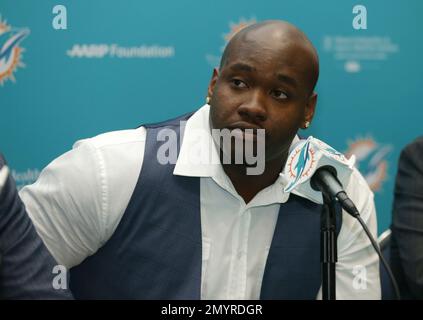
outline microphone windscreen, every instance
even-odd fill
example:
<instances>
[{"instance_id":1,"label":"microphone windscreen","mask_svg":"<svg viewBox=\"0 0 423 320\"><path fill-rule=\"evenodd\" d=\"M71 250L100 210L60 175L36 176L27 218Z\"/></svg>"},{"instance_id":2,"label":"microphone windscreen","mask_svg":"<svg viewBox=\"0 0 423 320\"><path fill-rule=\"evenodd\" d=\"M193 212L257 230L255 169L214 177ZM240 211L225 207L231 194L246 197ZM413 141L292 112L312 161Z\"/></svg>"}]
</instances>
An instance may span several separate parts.
<instances>
[{"instance_id":1,"label":"microphone windscreen","mask_svg":"<svg viewBox=\"0 0 423 320\"><path fill-rule=\"evenodd\" d=\"M284 192L292 192L300 194L317 203L323 203L323 198L320 191L313 190L310 184L310 180L318 168L325 166L332 166L336 171L337 177L343 186L347 185L351 176L355 162L355 157L354 155L347 159L344 155L320 140L311 136L305 140L301 140L291 148L285 167L281 175L285 183Z\"/></svg>"}]
</instances>

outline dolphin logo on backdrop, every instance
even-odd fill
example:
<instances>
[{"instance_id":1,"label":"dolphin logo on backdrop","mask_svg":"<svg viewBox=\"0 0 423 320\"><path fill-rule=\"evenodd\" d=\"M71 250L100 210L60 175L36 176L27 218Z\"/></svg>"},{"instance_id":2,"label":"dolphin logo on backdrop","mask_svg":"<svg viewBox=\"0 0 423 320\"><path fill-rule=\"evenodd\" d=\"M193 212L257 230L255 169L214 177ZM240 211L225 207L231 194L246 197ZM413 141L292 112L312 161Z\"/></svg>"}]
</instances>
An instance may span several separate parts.
<instances>
[{"instance_id":1,"label":"dolphin logo on backdrop","mask_svg":"<svg viewBox=\"0 0 423 320\"><path fill-rule=\"evenodd\" d=\"M224 42L220 49L220 53L218 55L208 54L206 55L206 59L210 66L212 67L216 67L219 65L221 56L226 45L235 34L244 28L248 26L257 22L256 18L252 18L248 20L244 18L241 18L238 22L234 22L230 21L229 24L229 28L230 30L222 35Z\"/></svg>"},{"instance_id":2,"label":"dolphin logo on backdrop","mask_svg":"<svg viewBox=\"0 0 423 320\"><path fill-rule=\"evenodd\" d=\"M373 138L362 138L349 142L349 148L345 153L347 157L353 154L356 156L357 163L357 167L363 175L370 187L372 191L377 191L381 190L383 183L387 180L388 162L386 159L387 156L393 149L391 145L378 144Z\"/></svg>"},{"instance_id":3,"label":"dolphin logo on backdrop","mask_svg":"<svg viewBox=\"0 0 423 320\"><path fill-rule=\"evenodd\" d=\"M230 31L227 33L223 35L223 37L225 41L225 45L231 40L233 36L241 30L248 26L257 22L255 18L248 20L242 18L238 21L240 22L233 23L235 22L229 22ZM224 49L224 45L222 48L222 52Z\"/></svg>"},{"instance_id":4,"label":"dolphin logo on backdrop","mask_svg":"<svg viewBox=\"0 0 423 320\"><path fill-rule=\"evenodd\" d=\"M30 31L28 28L13 28L8 25L5 19L3 22L0 15L0 83L2 86L4 82L9 79L13 82L17 81L16 80L14 74L17 70L18 67L23 67L25 66L22 61L22 54L24 49L18 45L29 35Z\"/></svg>"}]
</instances>

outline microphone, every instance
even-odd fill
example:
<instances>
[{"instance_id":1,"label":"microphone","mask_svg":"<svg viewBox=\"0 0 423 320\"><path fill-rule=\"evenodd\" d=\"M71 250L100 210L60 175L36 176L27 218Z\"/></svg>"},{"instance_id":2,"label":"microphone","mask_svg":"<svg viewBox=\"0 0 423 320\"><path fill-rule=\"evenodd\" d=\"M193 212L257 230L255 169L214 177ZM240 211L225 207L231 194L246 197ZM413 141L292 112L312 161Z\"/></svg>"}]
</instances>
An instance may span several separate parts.
<instances>
[{"instance_id":1,"label":"microphone","mask_svg":"<svg viewBox=\"0 0 423 320\"><path fill-rule=\"evenodd\" d=\"M359 212L353 202L348 196L343 187L341 183L338 179L336 170L333 166L327 165L319 168L316 171L313 175L310 181L310 184L313 190L320 191L326 196L330 198L336 198L344 210L355 218L359 216Z\"/></svg>"},{"instance_id":2,"label":"microphone","mask_svg":"<svg viewBox=\"0 0 423 320\"><path fill-rule=\"evenodd\" d=\"M399 288L391 269L383 256L377 243L361 217L358 210L345 191L341 182L348 184L355 162L355 156L353 155L348 159L342 154L320 140L310 136L308 139L300 141L291 147L287 162L281 177L285 180L286 184L284 192L296 191L310 200L322 204L324 199L322 195L330 199L336 199L345 211L352 216L359 222L369 239L379 258L386 270L392 283L397 299L400 300L400 295Z\"/></svg>"},{"instance_id":3,"label":"microphone","mask_svg":"<svg viewBox=\"0 0 423 320\"><path fill-rule=\"evenodd\" d=\"M297 192L314 202L323 204L322 190L333 192L326 194L331 197L338 195L338 197L345 200L346 195L341 192L344 191L341 182L346 185L348 184L355 164L355 155L348 159L341 153L337 151L322 141L311 136L308 139L300 141L291 147L291 148L284 171L281 175L286 184L283 192ZM316 183L311 186L310 180L315 176ZM351 212L352 207L350 205L348 211ZM321 190L319 186L324 187Z\"/></svg>"},{"instance_id":4,"label":"microphone","mask_svg":"<svg viewBox=\"0 0 423 320\"><path fill-rule=\"evenodd\" d=\"M341 153L337 151L322 141L311 136L308 139L300 141L291 147L291 149L284 172L282 175L287 182L284 192L289 192L293 190L299 193L313 201L319 203L323 203L322 193L329 198L338 200L344 210L355 218L359 217L359 212L355 205L344 190L343 185L340 181L347 184L351 176L355 162L355 155L348 159Z\"/></svg>"}]
</instances>

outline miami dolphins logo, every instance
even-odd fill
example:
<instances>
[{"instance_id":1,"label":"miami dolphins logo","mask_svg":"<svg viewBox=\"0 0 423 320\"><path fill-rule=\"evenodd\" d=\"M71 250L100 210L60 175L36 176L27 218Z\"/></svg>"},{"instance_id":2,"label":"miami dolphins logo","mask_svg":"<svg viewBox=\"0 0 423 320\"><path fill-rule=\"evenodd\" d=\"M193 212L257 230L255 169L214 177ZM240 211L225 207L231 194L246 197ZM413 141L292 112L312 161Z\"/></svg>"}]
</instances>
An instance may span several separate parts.
<instances>
[{"instance_id":1,"label":"miami dolphins logo","mask_svg":"<svg viewBox=\"0 0 423 320\"><path fill-rule=\"evenodd\" d=\"M377 143L373 138L366 138L364 139L358 139L349 143L349 147L346 153L347 157L354 154L357 160L356 166L360 171L373 191L379 191L382 187L383 182L387 180L388 163L386 159L387 155L392 151L392 145L384 145Z\"/></svg>"},{"instance_id":2,"label":"miami dolphins logo","mask_svg":"<svg viewBox=\"0 0 423 320\"><path fill-rule=\"evenodd\" d=\"M29 35L30 31L26 28L21 28L19 29L10 27L5 20L3 22L0 15L0 85L3 85L4 82L9 79L13 82L16 82L14 74L17 71L18 67L23 67L25 66L22 61L22 54L24 49L18 45Z\"/></svg>"},{"instance_id":3,"label":"miami dolphins logo","mask_svg":"<svg viewBox=\"0 0 423 320\"><path fill-rule=\"evenodd\" d=\"M288 192L294 187L301 178L305 178L309 177L310 173L314 169L316 161L315 156L315 150L310 147L310 140L307 140L301 148L297 148L293 151L289 157L287 165L288 169L289 179L293 179L291 183L285 188L285 191Z\"/></svg>"},{"instance_id":4,"label":"miami dolphins logo","mask_svg":"<svg viewBox=\"0 0 423 320\"><path fill-rule=\"evenodd\" d=\"M241 18L239 22L236 23L232 22L229 23L230 31L226 34L223 35L223 39L224 38L226 43L228 43L234 35L246 27L252 24L256 23L256 19L253 19L247 20L243 18Z\"/></svg>"},{"instance_id":5,"label":"miami dolphins logo","mask_svg":"<svg viewBox=\"0 0 423 320\"><path fill-rule=\"evenodd\" d=\"M229 22L229 31L226 33L222 34L224 41L223 45L220 47L220 51L221 51L219 55L207 54L206 57L207 62L213 67L217 67L219 64L222 52L223 52L225 47L227 44L236 33L248 26L257 22L258 21L254 18L248 19L242 18L237 22Z\"/></svg>"}]
</instances>

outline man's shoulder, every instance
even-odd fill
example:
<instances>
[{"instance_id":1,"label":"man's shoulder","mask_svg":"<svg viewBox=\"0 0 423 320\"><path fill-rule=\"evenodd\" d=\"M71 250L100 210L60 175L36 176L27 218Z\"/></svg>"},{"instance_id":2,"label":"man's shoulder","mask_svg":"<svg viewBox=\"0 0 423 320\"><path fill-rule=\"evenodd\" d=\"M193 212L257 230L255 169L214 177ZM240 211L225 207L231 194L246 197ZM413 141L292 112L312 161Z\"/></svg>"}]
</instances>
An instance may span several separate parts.
<instances>
[{"instance_id":1,"label":"man's shoulder","mask_svg":"<svg viewBox=\"0 0 423 320\"><path fill-rule=\"evenodd\" d=\"M146 129L142 127L134 129L106 132L90 138L77 141L74 145L72 152L75 160L74 164L80 171L82 166L77 164L85 159L83 167L87 174L92 170L96 171L100 173L101 181L109 186L126 184L129 185L134 185L136 181L143 162L144 156L146 136ZM99 175L94 175L97 180Z\"/></svg>"},{"instance_id":2,"label":"man's shoulder","mask_svg":"<svg viewBox=\"0 0 423 320\"><path fill-rule=\"evenodd\" d=\"M138 127L140 128L123 130L112 131L100 134L90 138L84 139L79 140L74 143L74 149L82 144L89 143L93 147L97 149L112 147L117 147L123 145L134 143L141 143L145 142L146 134L146 129L143 127Z\"/></svg>"},{"instance_id":3,"label":"man's shoulder","mask_svg":"<svg viewBox=\"0 0 423 320\"><path fill-rule=\"evenodd\" d=\"M350 180L346 189L346 190L351 196L351 193L355 194L355 196L360 198L364 196L373 198L374 194L365 178L356 167L353 167L352 174L351 172Z\"/></svg>"},{"instance_id":4,"label":"man's shoulder","mask_svg":"<svg viewBox=\"0 0 423 320\"><path fill-rule=\"evenodd\" d=\"M192 111L164 121L149 123L145 123L134 129L118 130L99 134L90 138L84 139L79 140L74 143L74 148L79 146L82 144L89 143L92 147L97 148L104 148L128 144L131 143L145 143L146 139L146 135L147 129L152 128L158 128L168 126L179 125L181 121L185 121L189 119L192 115L200 110Z\"/></svg>"},{"instance_id":5,"label":"man's shoulder","mask_svg":"<svg viewBox=\"0 0 423 320\"><path fill-rule=\"evenodd\" d=\"M415 156L420 159L423 154L423 136L420 137L416 138L416 139L404 147L403 152L403 153L407 154L411 156Z\"/></svg>"},{"instance_id":6,"label":"man's shoulder","mask_svg":"<svg viewBox=\"0 0 423 320\"><path fill-rule=\"evenodd\" d=\"M155 128L168 127L177 126L181 125L181 121L182 122L188 121L195 113L205 113L202 110L204 107L197 110L188 112L181 115L176 116L163 121L143 124L142 126L146 128Z\"/></svg>"},{"instance_id":7,"label":"man's shoulder","mask_svg":"<svg viewBox=\"0 0 423 320\"><path fill-rule=\"evenodd\" d=\"M414 176L414 178L423 175L423 137L419 137L404 147L401 152L398 164L397 181L405 181ZM412 183L414 185L419 185L419 179L414 179Z\"/></svg>"}]
</instances>

